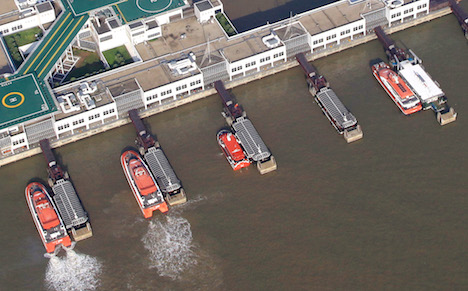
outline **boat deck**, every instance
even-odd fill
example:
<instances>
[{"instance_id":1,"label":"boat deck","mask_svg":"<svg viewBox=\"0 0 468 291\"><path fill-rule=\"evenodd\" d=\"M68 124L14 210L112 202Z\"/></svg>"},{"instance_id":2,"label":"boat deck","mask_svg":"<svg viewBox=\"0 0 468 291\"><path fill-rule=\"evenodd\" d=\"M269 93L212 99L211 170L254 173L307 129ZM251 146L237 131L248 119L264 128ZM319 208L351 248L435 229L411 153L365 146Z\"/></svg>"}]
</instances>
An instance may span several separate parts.
<instances>
[{"instance_id":1,"label":"boat deck","mask_svg":"<svg viewBox=\"0 0 468 291\"><path fill-rule=\"evenodd\" d=\"M256 162L269 158L272 155L263 141L255 128L250 120L244 117L236 118L236 121L232 125L235 132L235 136L239 139L247 155L247 158L251 159Z\"/></svg>"},{"instance_id":2,"label":"boat deck","mask_svg":"<svg viewBox=\"0 0 468 291\"><path fill-rule=\"evenodd\" d=\"M73 186L70 181L64 180L60 180L51 188L55 194L53 198L62 218L66 228L69 229L82 225L88 221L88 216L83 208L81 203L77 195Z\"/></svg>"},{"instance_id":3,"label":"boat deck","mask_svg":"<svg viewBox=\"0 0 468 291\"><path fill-rule=\"evenodd\" d=\"M332 89L326 88L317 93L316 98L321 104L327 112L330 118L334 119L336 121L337 125L344 129L354 126L357 122L355 117L344 105ZM343 130L337 129L341 132Z\"/></svg>"},{"instance_id":4,"label":"boat deck","mask_svg":"<svg viewBox=\"0 0 468 291\"><path fill-rule=\"evenodd\" d=\"M172 192L177 190L181 188L181 184L163 151L159 148L152 147L148 149L147 153L145 153L144 157L148 164L151 171L156 179L159 186L162 192Z\"/></svg>"},{"instance_id":5,"label":"boat deck","mask_svg":"<svg viewBox=\"0 0 468 291\"><path fill-rule=\"evenodd\" d=\"M420 64L414 65L410 63L402 63L402 68L399 73L407 83L413 90L417 95L423 103L428 103L436 101L440 97L444 96L444 92L440 88L423 68Z\"/></svg>"}]
</instances>

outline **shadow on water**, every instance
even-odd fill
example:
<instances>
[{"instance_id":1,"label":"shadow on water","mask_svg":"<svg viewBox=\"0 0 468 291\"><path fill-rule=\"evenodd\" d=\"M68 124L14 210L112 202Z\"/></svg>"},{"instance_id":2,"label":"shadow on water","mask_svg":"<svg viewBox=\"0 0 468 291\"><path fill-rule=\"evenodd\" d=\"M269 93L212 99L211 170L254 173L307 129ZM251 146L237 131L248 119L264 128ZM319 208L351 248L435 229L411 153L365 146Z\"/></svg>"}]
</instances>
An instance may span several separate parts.
<instances>
[{"instance_id":1,"label":"shadow on water","mask_svg":"<svg viewBox=\"0 0 468 291\"><path fill-rule=\"evenodd\" d=\"M272 23L282 20L286 19L292 15L299 14L309 10L335 2L337 0L313 1L293 0L283 5L279 6L263 11L258 11L251 14L234 19L230 19L234 25L238 32L244 32L251 29L267 24L267 22ZM229 17L229 10L226 11Z\"/></svg>"}]
</instances>

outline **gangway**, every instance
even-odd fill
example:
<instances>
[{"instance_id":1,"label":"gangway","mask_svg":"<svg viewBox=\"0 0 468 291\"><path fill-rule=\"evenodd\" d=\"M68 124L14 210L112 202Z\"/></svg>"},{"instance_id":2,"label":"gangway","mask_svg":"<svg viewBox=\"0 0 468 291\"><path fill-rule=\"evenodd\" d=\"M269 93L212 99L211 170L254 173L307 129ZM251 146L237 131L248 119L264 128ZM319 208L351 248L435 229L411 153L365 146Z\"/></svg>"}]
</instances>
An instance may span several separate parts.
<instances>
[{"instance_id":1,"label":"gangway","mask_svg":"<svg viewBox=\"0 0 468 291\"><path fill-rule=\"evenodd\" d=\"M83 240L92 236L92 231L88 216L82 205L80 200L68 176L68 173L63 171L61 167L58 163L51 149L48 139L44 139L39 142L44 156L48 164L49 182L49 186L51 186L54 194L53 198L61 217L65 224L66 228L71 234L74 240L77 241Z\"/></svg>"},{"instance_id":2,"label":"gangway","mask_svg":"<svg viewBox=\"0 0 468 291\"><path fill-rule=\"evenodd\" d=\"M246 116L246 112L244 111L242 106L237 103L233 97L225 88L223 82L218 80L214 84L215 88L219 95L223 103L224 107L224 111L223 116L225 117L228 124L231 125L237 118Z\"/></svg>"},{"instance_id":3,"label":"gangway","mask_svg":"<svg viewBox=\"0 0 468 291\"><path fill-rule=\"evenodd\" d=\"M344 105L335 93L330 87L324 76L318 74L318 73L307 60L304 54L301 53L296 55L296 59L302 68L306 76L306 80L309 88L309 91L325 115L329 120L339 134L343 134L344 139L349 143L360 139L364 136L362 130L355 117Z\"/></svg>"},{"instance_id":4,"label":"gangway","mask_svg":"<svg viewBox=\"0 0 468 291\"><path fill-rule=\"evenodd\" d=\"M449 4L451 8L453 13L456 17L461 27L464 32L466 38L468 39L468 13L467 13L459 6L455 0L449 0Z\"/></svg>"},{"instance_id":5,"label":"gangway","mask_svg":"<svg viewBox=\"0 0 468 291\"><path fill-rule=\"evenodd\" d=\"M137 132L137 143L139 146L140 153L144 158L149 166L150 169L156 179L156 181L168 204L172 206L186 202L187 200L185 192L179 180L157 140L147 131L146 127L140 118L136 109L134 109L129 111L129 116Z\"/></svg>"}]
</instances>

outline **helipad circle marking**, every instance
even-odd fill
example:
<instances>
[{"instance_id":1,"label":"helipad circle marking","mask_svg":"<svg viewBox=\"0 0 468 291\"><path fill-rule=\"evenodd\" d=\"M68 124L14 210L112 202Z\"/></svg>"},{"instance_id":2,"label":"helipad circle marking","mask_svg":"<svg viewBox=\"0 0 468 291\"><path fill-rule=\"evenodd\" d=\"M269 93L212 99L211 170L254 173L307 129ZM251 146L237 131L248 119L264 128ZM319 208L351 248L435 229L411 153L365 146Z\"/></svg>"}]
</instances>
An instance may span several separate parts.
<instances>
[{"instance_id":1,"label":"helipad circle marking","mask_svg":"<svg viewBox=\"0 0 468 291\"><path fill-rule=\"evenodd\" d=\"M16 108L23 104L25 100L25 98L23 94L19 92L11 92L7 94L2 98L2 105L8 108ZM12 95L19 95L21 97L21 101L17 104L13 105L10 105L6 103L6 99Z\"/></svg>"},{"instance_id":2,"label":"helipad circle marking","mask_svg":"<svg viewBox=\"0 0 468 291\"><path fill-rule=\"evenodd\" d=\"M136 4L138 8L144 12L149 13L157 13L165 10L166 9L172 4L173 0L169 0L168 4L163 8L155 10L150 10L142 8L140 4L138 3L142 0L136 0ZM147 1L151 1L151 3L153 3L159 1L165 1L163 0L145 0Z\"/></svg>"}]
</instances>

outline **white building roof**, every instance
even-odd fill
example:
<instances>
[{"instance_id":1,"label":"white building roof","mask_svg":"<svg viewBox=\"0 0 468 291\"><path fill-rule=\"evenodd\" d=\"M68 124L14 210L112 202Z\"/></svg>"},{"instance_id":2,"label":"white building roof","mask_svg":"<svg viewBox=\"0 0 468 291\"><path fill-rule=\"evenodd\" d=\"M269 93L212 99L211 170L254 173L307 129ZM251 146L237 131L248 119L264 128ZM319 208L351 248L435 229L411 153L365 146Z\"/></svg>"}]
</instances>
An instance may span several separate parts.
<instances>
[{"instance_id":1,"label":"white building roof","mask_svg":"<svg viewBox=\"0 0 468 291\"><path fill-rule=\"evenodd\" d=\"M400 75L405 79L407 83L414 91L421 100L423 102L429 103L435 101L439 97L443 96L445 94L420 65L413 65L408 62L402 62L401 65L403 69L399 70Z\"/></svg>"}]
</instances>

